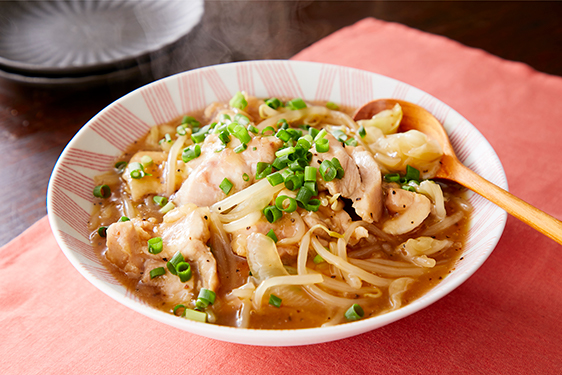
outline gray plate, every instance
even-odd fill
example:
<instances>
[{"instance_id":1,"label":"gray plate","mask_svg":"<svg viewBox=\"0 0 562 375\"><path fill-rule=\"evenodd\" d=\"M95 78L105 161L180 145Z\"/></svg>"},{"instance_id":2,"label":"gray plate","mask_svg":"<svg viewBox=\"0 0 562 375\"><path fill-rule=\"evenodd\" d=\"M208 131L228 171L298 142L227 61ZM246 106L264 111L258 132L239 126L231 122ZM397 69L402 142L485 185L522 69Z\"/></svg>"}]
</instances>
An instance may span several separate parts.
<instances>
[{"instance_id":1,"label":"gray plate","mask_svg":"<svg viewBox=\"0 0 562 375\"><path fill-rule=\"evenodd\" d=\"M49 77L53 78L108 73L116 69L122 69L136 65L151 53L170 45L191 31L199 22L203 14L203 0L45 0L41 1L0 1L0 69L10 74Z\"/></svg>"}]
</instances>

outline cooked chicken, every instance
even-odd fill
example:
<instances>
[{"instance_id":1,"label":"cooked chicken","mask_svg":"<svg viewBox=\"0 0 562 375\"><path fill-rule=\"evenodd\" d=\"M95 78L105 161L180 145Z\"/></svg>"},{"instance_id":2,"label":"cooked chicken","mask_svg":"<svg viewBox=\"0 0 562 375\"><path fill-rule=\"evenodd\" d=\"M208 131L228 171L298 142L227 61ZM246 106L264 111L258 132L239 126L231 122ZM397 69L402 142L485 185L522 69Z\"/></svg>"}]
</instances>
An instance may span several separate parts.
<instances>
[{"instance_id":1,"label":"cooked chicken","mask_svg":"<svg viewBox=\"0 0 562 375\"><path fill-rule=\"evenodd\" d=\"M240 154L245 161L251 168L251 179L253 180L256 173L256 167L258 162L271 163L275 160L275 153L279 147L284 143L281 140L273 136L267 137L254 137L248 144L248 148Z\"/></svg>"},{"instance_id":2,"label":"cooked chicken","mask_svg":"<svg viewBox=\"0 0 562 375\"><path fill-rule=\"evenodd\" d=\"M361 147L356 147L352 152L352 157L359 169L361 183L350 198L353 202L353 207L358 215L365 221L372 223L373 221L378 222L382 214L383 202L381 171L372 154Z\"/></svg>"},{"instance_id":3,"label":"cooked chicken","mask_svg":"<svg viewBox=\"0 0 562 375\"><path fill-rule=\"evenodd\" d=\"M151 236L138 226L134 225L133 221L127 221L125 222L117 222L110 225L107 229L107 250L105 254L107 259L125 272L134 275L138 277L144 269L143 247L146 247L146 242Z\"/></svg>"},{"instance_id":4,"label":"cooked chicken","mask_svg":"<svg viewBox=\"0 0 562 375\"><path fill-rule=\"evenodd\" d=\"M390 219L383 223L383 231L393 235L403 234L411 231L419 226L429 215L431 211L431 203L429 199L423 195L398 188L388 188L385 204L390 213L396 213Z\"/></svg>"},{"instance_id":5,"label":"cooked chicken","mask_svg":"<svg viewBox=\"0 0 562 375\"><path fill-rule=\"evenodd\" d=\"M165 163L167 156L165 152L142 151L137 153L131 158L129 163L122 176L127 184L127 189L130 193L133 201L139 201L145 196L151 194L162 194L165 190L165 186L161 181L163 166ZM148 156L153 160L152 164L144 169L147 175L140 179L135 179L131 177L131 163L136 162L140 163L143 156Z\"/></svg>"}]
</instances>

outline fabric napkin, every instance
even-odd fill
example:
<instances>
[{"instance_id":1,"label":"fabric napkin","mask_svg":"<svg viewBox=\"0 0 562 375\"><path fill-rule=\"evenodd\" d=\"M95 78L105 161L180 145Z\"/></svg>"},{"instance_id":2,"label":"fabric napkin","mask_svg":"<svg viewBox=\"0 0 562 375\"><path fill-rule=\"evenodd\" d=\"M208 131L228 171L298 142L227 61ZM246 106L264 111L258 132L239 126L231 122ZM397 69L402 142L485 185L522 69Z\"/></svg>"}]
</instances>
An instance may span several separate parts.
<instances>
[{"instance_id":1,"label":"fabric napkin","mask_svg":"<svg viewBox=\"0 0 562 375\"><path fill-rule=\"evenodd\" d=\"M71 265L57 246L45 217L0 250L0 368L4 374L72 373L127 374L201 373L251 374L558 374L562 373L562 285L562 247L510 216L503 236L494 252L477 273L453 292L428 308L395 323L359 336L329 343L299 347L257 347L225 343L193 335L156 322L120 305L89 284ZM496 150L504 166L512 193L556 217L562 218L562 196L559 189L560 173L556 163L562 159L562 104L562 78L539 73L524 64L502 60L483 51L467 47L445 38L428 34L398 24L366 19L322 40L296 55L294 59L332 63L359 68L396 78L428 92L455 108L479 129Z\"/></svg>"}]
</instances>

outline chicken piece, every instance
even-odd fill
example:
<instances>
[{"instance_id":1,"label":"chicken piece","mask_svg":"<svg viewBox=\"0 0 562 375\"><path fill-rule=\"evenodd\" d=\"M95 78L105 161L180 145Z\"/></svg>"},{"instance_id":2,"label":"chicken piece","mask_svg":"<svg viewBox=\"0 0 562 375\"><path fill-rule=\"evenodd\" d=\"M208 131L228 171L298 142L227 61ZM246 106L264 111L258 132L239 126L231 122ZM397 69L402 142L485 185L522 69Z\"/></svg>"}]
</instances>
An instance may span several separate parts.
<instances>
[{"instance_id":1,"label":"chicken piece","mask_svg":"<svg viewBox=\"0 0 562 375\"><path fill-rule=\"evenodd\" d=\"M271 164L276 159L275 153L279 147L284 143L281 140L273 136L267 137L254 137L248 144L248 148L240 154L246 163L250 166L251 170L250 176L254 179L256 172L258 162L263 162Z\"/></svg>"},{"instance_id":2,"label":"chicken piece","mask_svg":"<svg viewBox=\"0 0 562 375\"><path fill-rule=\"evenodd\" d=\"M205 244L209 240L210 236L208 225L210 214L208 208L199 208L192 204L188 204L173 210L164 216L164 221L159 228L159 232L163 242L163 250L157 257L171 259L176 252L180 251L184 258L191 263L194 262L201 279L203 287L215 291L218 289L219 284L216 261L210 250Z\"/></svg>"},{"instance_id":3,"label":"chicken piece","mask_svg":"<svg viewBox=\"0 0 562 375\"><path fill-rule=\"evenodd\" d=\"M162 267L166 269L168 263L164 260L150 259L146 261L145 266L146 271L143 275L141 280L143 284L156 288L164 301L175 305L196 299L195 278L192 278L186 282L184 284L179 277L168 272L161 276L153 278L150 277L150 271L156 268Z\"/></svg>"},{"instance_id":4,"label":"chicken piece","mask_svg":"<svg viewBox=\"0 0 562 375\"><path fill-rule=\"evenodd\" d=\"M167 156L166 152L141 151L132 156L127 167L122 175L127 184L127 188L131 195L132 201L139 201L145 196L151 194L159 195L165 192L165 186L161 180L162 175ZM147 175L139 179L133 179L131 176L131 163L136 162L140 163L143 156L149 156L153 161L152 165L149 166L144 169Z\"/></svg>"},{"instance_id":5,"label":"chicken piece","mask_svg":"<svg viewBox=\"0 0 562 375\"><path fill-rule=\"evenodd\" d=\"M107 249L105 255L108 260L128 274L135 277L139 277L144 268L144 263L145 259L143 249L146 245L147 240L151 237L145 230L134 224L133 220L124 222L117 222L110 225L107 229L107 239L106 243Z\"/></svg>"},{"instance_id":6,"label":"chicken piece","mask_svg":"<svg viewBox=\"0 0 562 375\"><path fill-rule=\"evenodd\" d=\"M229 195L241 190L250 185L252 181L245 181L243 175L246 174L250 175L252 170L240 155L236 153L230 148L226 148L222 151L216 152L216 146L218 139L215 135L209 135L206 140L200 156L193 160L196 165L182 185L175 197L174 201L176 205L180 206L188 203L192 203L198 206L209 206L225 198L226 195L219 186L226 177L233 185ZM188 170L194 165L190 163L187 164Z\"/></svg>"},{"instance_id":7,"label":"chicken piece","mask_svg":"<svg viewBox=\"0 0 562 375\"><path fill-rule=\"evenodd\" d=\"M352 152L352 157L359 169L361 183L350 198L353 202L352 205L358 215L365 221L369 223L378 222L382 214L383 206L383 199L381 171L372 154L361 147L356 147Z\"/></svg>"},{"instance_id":8,"label":"chicken piece","mask_svg":"<svg viewBox=\"0 0 562 375\"><path fill-rule=\"evenodd\" d=\"M342 145L342 143L336 140L332 135L328 134L324 137L329 140L329 151L324 153L319 153L314 150L311 165L318 168L324 160L332 160L334 157L338 159L345 173L342 179L335 179L329 182L326 182L321 179L318 180L319 190L323 190L328 189L331 195L339 194L346 198L350 198L361 183L361 178L355 161L351 158Z\"/></svg>"},{"instance_id":9,"label":"chicken piece","mask_svg":"<svg viewBox=\"0 0 562 375\"><path fill-rule=\"evenodd\" d=\"M404 234L413 230L419 226L429 215L431 211L431 201L423 195L398 188L388 188L385 204L389 211L396 214L383 223L383 231L389 234L394 235Z\"/></svg>"}]
</instances>

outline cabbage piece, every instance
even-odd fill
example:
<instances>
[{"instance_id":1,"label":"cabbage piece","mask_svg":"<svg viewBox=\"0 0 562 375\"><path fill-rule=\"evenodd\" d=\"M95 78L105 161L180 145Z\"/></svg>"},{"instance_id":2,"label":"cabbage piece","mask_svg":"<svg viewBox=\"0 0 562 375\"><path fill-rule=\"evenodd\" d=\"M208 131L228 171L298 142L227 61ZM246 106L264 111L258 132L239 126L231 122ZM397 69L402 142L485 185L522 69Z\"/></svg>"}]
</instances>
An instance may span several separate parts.
<instances>
[{"instance_id":1,"label":"cabbage piece","mask_svg":"<svg viewBox=\"0 0 562 375\"><path fill-rule=\"evenodd\" d=\"M444 204L444 198L442 190L440 186L432 181L426 180L421 182L417 188L417 192L425 195L429 197L433 203L433 212L439 220L443 220L446 216L446 210Z\"/></svg>"},{"instance_id":2,"label":"cabbage piece","mask_svg":"<svg viewBox=\"0 0 562 375\"><path fill-rule=\"evenodd\" d=\"M384 135L387 135L396 133L403 116L403 113L400 105L397 103L393 108L388 110L384 110L374 115L371 119L365 120L361 120L357 121L358 125L363 126L367 132L371 129L376 128L380 130Z\"/></svg>"},{"instance_id":3,"label":"cabbage piece","mask_svg":"<svg viewBox=\"0 0 562 375\"><path fill-rule=\"evenodd\" d=\"M434 177L440 166L439 162L443 154L441 147L438 142L428 137L423 133L416 130L410 130L406 132L394 134L379 138L375 143L371 145L375 153L375 159L386 171L403 173L405 175L407 164L419 170L422 179L426 179Z\"/></svg>"},{"instance_id":4,"label":"cabbage piece","mask_svg":"<svg viewBox=\"0 0 562 375\"><path fill-rule=\"evenodd\" d=\"M428 255L433 255L451 246L454 241L446 240L439 240L428 237L422 237L414 238L409 239L398 247L398 250L406 260L421 267L430 268L435 266L436 262L433 258L429 258Z\"/></svg>"}]
</instances>

